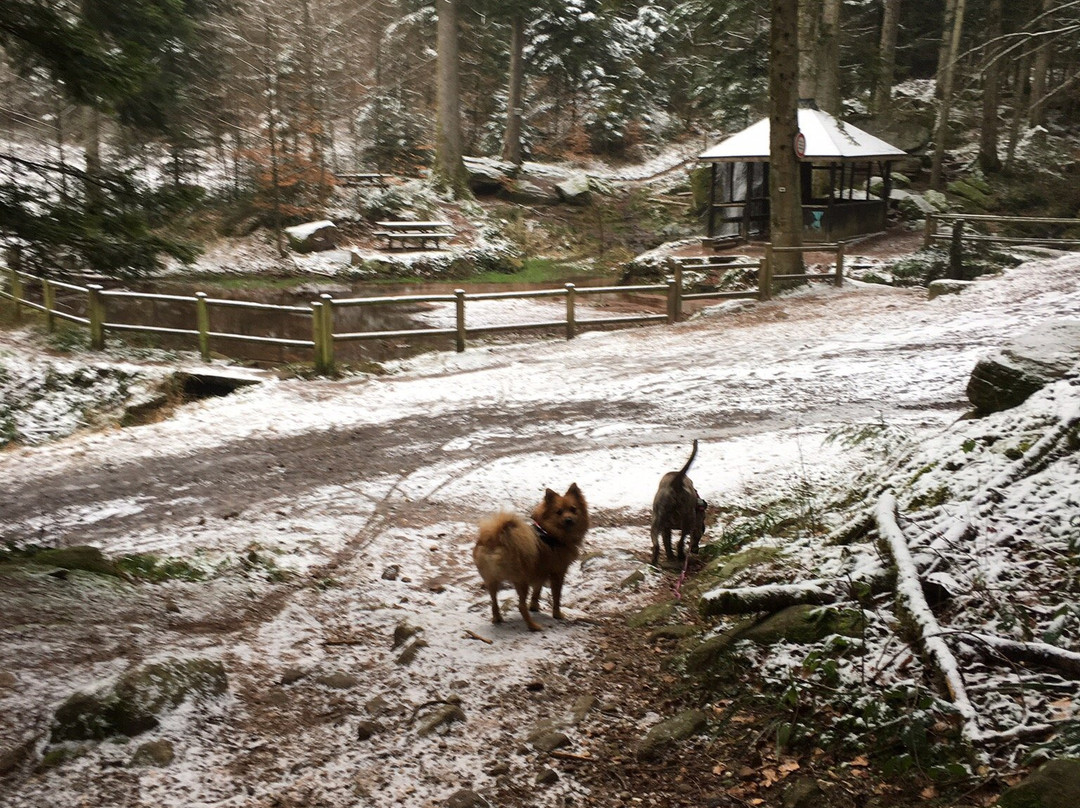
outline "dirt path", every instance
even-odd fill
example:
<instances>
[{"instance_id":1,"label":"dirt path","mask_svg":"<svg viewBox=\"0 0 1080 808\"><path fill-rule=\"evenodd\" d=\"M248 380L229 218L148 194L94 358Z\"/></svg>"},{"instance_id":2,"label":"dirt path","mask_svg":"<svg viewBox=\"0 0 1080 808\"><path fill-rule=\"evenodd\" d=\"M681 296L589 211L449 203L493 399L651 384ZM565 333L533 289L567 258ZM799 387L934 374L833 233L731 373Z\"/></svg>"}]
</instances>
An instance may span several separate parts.
<instances>
[{"instance_id":1,"label":"dirt path","mask_svg":"<svg viewBox=\"0 0 1080 808\"><path fill-rule=\"evenodd\" d=\"M1055 264L996 279L969 295L927 303L920 292L853 288L796 296L743 310L726 309L680 325L426 357L382 377L336 382L278 382L181 409L171 421L1 453L0 541L61 546L93 543L112 555L142 553L193 560L213 572L206 581L139 584L43 574L5 576L0 593L0 698L0 759L14 760L0 782L12 807L64 804L190 806L441 806L463 788L504 806L735 805L739 799L717 789L713 769L770 765L762 727L733 724L720 738L691 740L679 760L639 761L631 747L653 723L696 700L662 663L675 641L627 629L624 617L671 592L678 575L648 570L647 506L660 473L683 463L692 436L703 442L693 476L702 495L717 503L790 476L832 473L852 459L820 442L836 426L879 418L915 433L938 430L963 412L965 378L975 358L1007 334L1061 308L1060 292L1075 287L1075 267ZM494 627L469 554L475 518L499 506L528 510L547 486L563 488L573 480L587 493L594 519L588 556L567 581L567 620L534 636L514 617ZM169 742L177 757L165 768L132 766L133 744L100 744L56 768L34 772L55 707L73 692L105 685L132 666L173 656L222 659L230 676L228 697L172 713L145 739ZM420 734L425 719L453 703L465 718ZM555 755L540 750L544 731L563 735Z\"/></svg>"}]
</instances>

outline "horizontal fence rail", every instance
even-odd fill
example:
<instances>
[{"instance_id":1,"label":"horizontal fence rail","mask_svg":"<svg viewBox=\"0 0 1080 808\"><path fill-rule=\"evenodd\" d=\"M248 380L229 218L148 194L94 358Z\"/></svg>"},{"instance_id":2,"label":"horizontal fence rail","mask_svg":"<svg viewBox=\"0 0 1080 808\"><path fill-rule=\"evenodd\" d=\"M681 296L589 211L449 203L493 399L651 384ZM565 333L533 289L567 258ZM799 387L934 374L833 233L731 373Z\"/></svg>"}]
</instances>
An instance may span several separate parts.
<instances>
[{"instance_id":1,"label":"horizontal fence rail","mask_svg":"<svg viewBox=\"0 0 1080 808\"><path fill-rule=\"evenodd\" d=\"M1069 238L1050 236L1004 235L977 232L974 225L1002 224L1008 226L1041 226L1046 227L1061 226L1080 229L1080 218L1002 216L983 214L941 214L928 214L925 224L923 246L928 249L934 242L955 240L971 242L982 242L1053 247L1068 249L1080 247L1080 238ZM939 224L950 224L949 232L939 232Z\"/></svg>"},{"instance_id":2,"label":"horizontal fence rail","mask_svg":"<svg viewBox=\"0 0 1080 808\"><path fill-rule=\"evenodd\" d=\"M484 334L538 330L564 329L567 340L575 337L580 330L662 322L675 323L683 319L683 301L742 299L766 300L771 296L773 283L779 280L807 280L827 278L840 285L843 273L843 244L820 244L802 248L782 248L837 252L836 272L825 275L772 275L772 253L782 249L767 246L765 260L736 263L711 263L702 266L718 270L742 269L757 282L757 290L684 292L683 266L675 261L672 278L663 283L620 286L579 287L570 282L558 289L468 293L460 288L451 294L373 296L337 299L325 293L308 306L282 305L211 297L203 292L185 295L109 290L91 282L84 286L33 275L10 266L3 275L7 288L0 284L0 298L12 301L16 320L24 307L44 314L49 331L61 320L89 327L91 348L104 349L107 333L131 332L167 335L193 339L204 362L211 358L211 340L281 346L312 351L315 368L320 373L332 373L335 361L335 344L360 341L423 338L453 338L456 350L463 352L469 339ZM352 308L412 305L453 305L454 326L389 330L335 331L334 322ZM308 322L311 338L292 338L231 332L210 327L214 309L241 309L302 318ZM467 321L468 304L491 300L562 299L566 309L563 318L533 322L485 324ZM581 318L577 305L578 297L602 295L650 295L665 298L666 313ZM109 315L110 301L133 301L191 308L193 327L169 327L141 322L122 322ZM61 302L58 291L68 298Z\"/></svg>"}]
</instances>

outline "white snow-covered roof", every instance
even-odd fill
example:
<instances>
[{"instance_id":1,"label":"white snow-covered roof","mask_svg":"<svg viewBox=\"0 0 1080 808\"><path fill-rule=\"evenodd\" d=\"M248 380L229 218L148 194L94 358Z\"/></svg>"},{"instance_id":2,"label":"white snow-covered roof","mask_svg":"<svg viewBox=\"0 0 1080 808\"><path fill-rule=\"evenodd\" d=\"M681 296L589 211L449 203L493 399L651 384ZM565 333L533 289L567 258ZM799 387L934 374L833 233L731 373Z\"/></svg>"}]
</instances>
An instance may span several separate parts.
<instances>
[{"instance_id":1,"label":"white snow-covered roof","mask_svg":"<svg viewBox=\"0 0 1080 808\"><path fill-rule=\"evenodd\" d=\"M816 109L798 109L799 130L806 138L805 161L827 161L857 159L895 159L905 157L906 152L856 127L842 121L823 111ZM756 161L769 159L769 119L765 118L703 152L698 158L704 161Z\"/></svg>"}]
</instances>

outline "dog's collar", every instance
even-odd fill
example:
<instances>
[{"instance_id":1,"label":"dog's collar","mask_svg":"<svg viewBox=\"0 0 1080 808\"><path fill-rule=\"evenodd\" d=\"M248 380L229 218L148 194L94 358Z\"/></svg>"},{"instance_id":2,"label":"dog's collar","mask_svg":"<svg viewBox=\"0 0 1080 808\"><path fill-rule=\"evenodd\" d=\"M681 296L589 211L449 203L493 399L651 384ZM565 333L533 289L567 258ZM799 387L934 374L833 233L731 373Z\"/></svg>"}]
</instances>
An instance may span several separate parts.
<instances>
[{"instance_id":1,"label":"dog's collar","mask_svg":"<svg viewBox=\"0 0 1080 808\"><path fill-rule=\"evenodd\" d=\"M534 520L532 526L538 537L544 543L553 548L557 546L559 542L553 535L548 532L535 521Z\"/></svg>"}]
</instances>

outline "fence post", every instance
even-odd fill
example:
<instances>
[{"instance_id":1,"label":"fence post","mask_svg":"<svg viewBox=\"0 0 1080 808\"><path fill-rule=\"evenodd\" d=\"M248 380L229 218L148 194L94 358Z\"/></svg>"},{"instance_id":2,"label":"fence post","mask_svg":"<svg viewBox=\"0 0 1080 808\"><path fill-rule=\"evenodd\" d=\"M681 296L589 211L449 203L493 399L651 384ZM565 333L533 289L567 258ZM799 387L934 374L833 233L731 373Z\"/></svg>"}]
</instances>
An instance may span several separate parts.
<instances>
[{"instance_id":1,"label":"fence post","mask_svg":"<svg viewBox=\"0 0 1080 808\"><path fill-rule=\"evenodd\" d=\"M961 219L955 219L951 236L949 255L949 266L948 275L949 279L956 280L962 279L963 273L963 261L962 242L964 226L964 221Z\"/></svg>"},{"instance_id":2,"label":"fence post","mask_svg":"<svg viewBox=\"0 0 1080 808\"><path fill-rule=\"evenodd\" d=\"M203 361L207 363L210 359L209 326L209 314L208 305L206 301L207 295L205 292L195 292L196 304L196 324L198 332L198 345L200 354Z\"/></svg>"},{"instance_id":3,"label":"fence post","mask_svg":"<svg viewBox=\"0 0 1080 808\"><path fill-rule=\"evenodd\" d=\"M466 345L465 297L466 293L461 288L454 291L455 297L456 327L456 333L455 346L457 352L464 352Z\"/></svg>"},{"instance_id":4,"label":"fence post","mask_svg":"<svg viewBox=\"0 0 1080 808\"><path fill-rule=\"evenodd\" d=\"M88 302L87 307L90 331L91 348L95 350L102 350L105 346L105 305L102 293L103 287L97 284L87 284Z\"/></svg>"},{"instance_id":5,"label":"fence post","mask_svg":"<svg viewBox=\"0 0 1080 808\"><path fill-rule=\"evenodd\" d=\"M841 287L843 283L845 250L845 244L838 241L836 253L836 270L834 283L836 287Z\"/></svg>"},{"instance_id":6,"label":"fence post","mask_svg":"<svg viewBox=\"0 0 1080 808\"><path fill-rule=\"evenodd\" d=\"M17 254L13 249L9 253L9 258L12 262L9 268L11 292L13 309L13 318L16 323L20 322L21 315L22 286L16 261L12 260L12 256Z\"/></svg>"},{"instance_id":7,"label":"fence post","mask_svg":"<svg viewBox=\"0 0 1080 808\"><path fill-rule=\"evenodd\" d=\"M679 322L683 319L682 312L683 273L683 267L681 263L677 262L674 269L674 279L675 283L674 296L674 322Z\"/></svg>"},{"instance_id":8,"label":"fence post","mask_svg":"<svg viewBox=\"0 0 1080 808\"><path fill-rule=\"evenodd\" d=\"M313 363L315 372L319 374L324 372L322 343L323 339L322 317L323 313L323 304L318 301L312 301L310 304L312 314Z\"/></svg>"},{"instance_id":9,"label":"fence post","mask_svg":"<svg viewBox=\"0 0 1080 808\"><path fill-rule=\"evenodd\" d=\"M936 233L936 221L935 214L932 213L928 213L925 221L923 249L926 249L930 247L932 243L933 237Z\"/></svg>"},{"instance_id":10,"label":"fence post","mask_svg":"<svg viewBox=\"0 0 1080 808\"><path fill-rule=\"evenodd\" d=\"M47 331L51 333L55 330L55 319L54 312L56 304L56 299L55 288L49 279L43 277L42 284L43 303L45 308L45 314Z\"/></svg>"},{"instance_id":11,"label":"fence post","mask_svg":"<svg viewBox=\"0 0 1080 808\"><path fill-rule=\"evenodd\" d=\"M576 291L575 284L571 283L566 283L566 339L570 340L574 338L576 334L575 307Z\"/></svg>"},{"instance_id":12,"label":"fence post","mask_svg":"<svg viewBox=\"0 0 1080 808\"><path fill-rule=\"evenodd\" d=\"M669 279L667 282L667 321L669 325L676 323L676 307L677 285L675 279Z\"/></svg>"},{"instance_id":13,"label":"fence post","mask_svg":"<svg viewBox=\"0 0 1080 808\"><path fill-rule=\"evenodd\" d=\"M765 244L765 254L760 267L759 274L759 300L765 301L771 299L772 293L773 253L773 248L771 243Z\"/></svg>"},{"instance_id":14,"label":"fence post","mask_svg":"<svg viewBox=\"0 0 1080 808\"><path fill-rule=\"evenodd\" d=\"M333 336L334 325L333 304L333 298L329 293L324 293L319 296L322 303L322 314L320 324L322 335L321 341L323 372L328 374L334 372L335 362L335 354Z\"/></svg>"}]
</instances>

